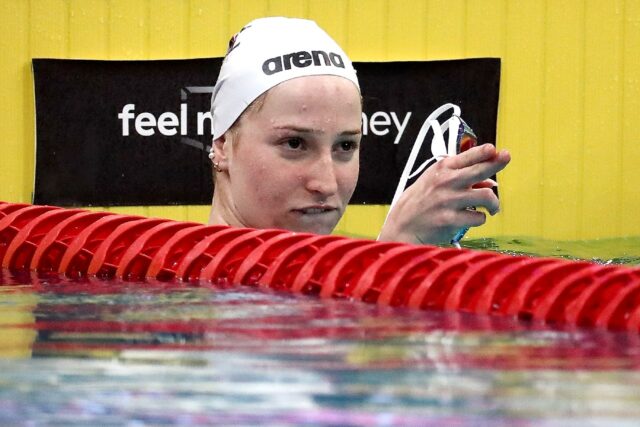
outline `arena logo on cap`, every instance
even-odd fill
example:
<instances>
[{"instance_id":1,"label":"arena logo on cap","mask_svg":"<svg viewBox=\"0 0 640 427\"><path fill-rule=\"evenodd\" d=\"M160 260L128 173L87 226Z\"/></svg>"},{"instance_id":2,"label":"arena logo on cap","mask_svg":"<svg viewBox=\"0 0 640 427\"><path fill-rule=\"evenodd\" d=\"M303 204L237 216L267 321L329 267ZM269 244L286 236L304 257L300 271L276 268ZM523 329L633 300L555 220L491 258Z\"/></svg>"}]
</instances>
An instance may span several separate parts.
<instances>
[{"instance_id":1,"label":"arena logo on cap","mask_svg":"<svg viewBox=\"0 0 640 427\"><path fill-rule=\"evenodd\" d=\"M333 66L341 68L345 68L344 61L340 55L332 52L328 53L320 50L312 51L300 51L278 56L268 59L263 63L262 68L263 72L268 75L272 75L284 70L288 70L294 67L299 68L304 68L312 65L317 66Z\"/></svg>"}]
</instances>

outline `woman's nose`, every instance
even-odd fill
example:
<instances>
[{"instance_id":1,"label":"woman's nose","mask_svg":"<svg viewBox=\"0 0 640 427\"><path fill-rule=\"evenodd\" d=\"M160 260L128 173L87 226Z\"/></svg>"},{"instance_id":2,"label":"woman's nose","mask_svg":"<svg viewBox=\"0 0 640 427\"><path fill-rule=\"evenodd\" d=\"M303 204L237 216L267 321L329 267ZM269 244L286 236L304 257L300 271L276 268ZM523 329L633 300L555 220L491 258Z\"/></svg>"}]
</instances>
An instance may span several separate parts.
<instances>
[{"instance_id":1,"label":"woman's nose","mask_svg":"<svg viewBox=\"0 0 640 427\"><path fill-rule=\"evenodd\" d=\"M338 185L334 162L332 156L330 155L324 155L315 160L309 167L307 170L307 177L306 184L307 190L313 193L318 193L324 196L328 196L337 193Z\"/></svg>"}]
</instances>

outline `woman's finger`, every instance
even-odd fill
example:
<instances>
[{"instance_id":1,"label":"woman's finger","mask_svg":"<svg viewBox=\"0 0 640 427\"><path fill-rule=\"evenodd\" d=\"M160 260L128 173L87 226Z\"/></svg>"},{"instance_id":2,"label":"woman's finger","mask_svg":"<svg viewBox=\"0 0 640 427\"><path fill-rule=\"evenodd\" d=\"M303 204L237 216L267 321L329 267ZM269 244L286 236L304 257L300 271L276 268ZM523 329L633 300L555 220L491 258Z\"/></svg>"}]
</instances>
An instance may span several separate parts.
<instances>
[{"instance_id":1,"label":"woman's finger","mask_svg":"<svg viewBox=\"0 0 640 427\"><path fill-rule=\"evenodd\" d=\"M462 225L460 227L474 227L483 225L486 221L486 215L483 211L464 210L459 212L456 216L456 222Z\"/></svg>"},{"instance_id":2,"label":"woman's finger","mask_svg":"<svg viewBox=\"0 0 640 427\"><path fill-rule=\"evenodd\" d=\"M499 212L499 200L493 191L489 188L482 188L480 189L473 189L466 191L455 201L454 205L457 210L465 210L470 207L480 207L486 209L492 216Z\"/></svg>"},{"instance_id":3,"label":"woman's finger","mask_svg":"<svg viewBox=\"0 0 640 427\"><path fill-rule=\"evenodd\" d=\"M473 189L488 188L494 188L498 186L498 183L494 180L489 178L474 184L472 186Z\"/></svg>"},{"instance_id":4,"label":"woman's finger","mask_svg":"<svg viewBox=\"0 0 640 427\"><path fill-rule=\"evenodd\" d=\"M479 163L488 161L496 157L497 153L495 147L489 144L486 144L475 147L473 147L466 151L455 156L449 157L442 161L447 163L447 166L453 169L463 169Z\"/></svg>"},{"instance_id":5,"label":"woman's finger","mask_svg":"<svg viewBox=\"0 0 640 427\"><path fill-rule=\"evenodd\" d=\"M511 159L509 153L505 151L501 151L495 156L489 160L473 164L463 169L457 171L459 174L456 180L456 187L460 189L468 188L493 176L505 168Z\"/></svg>"}]
</instances>

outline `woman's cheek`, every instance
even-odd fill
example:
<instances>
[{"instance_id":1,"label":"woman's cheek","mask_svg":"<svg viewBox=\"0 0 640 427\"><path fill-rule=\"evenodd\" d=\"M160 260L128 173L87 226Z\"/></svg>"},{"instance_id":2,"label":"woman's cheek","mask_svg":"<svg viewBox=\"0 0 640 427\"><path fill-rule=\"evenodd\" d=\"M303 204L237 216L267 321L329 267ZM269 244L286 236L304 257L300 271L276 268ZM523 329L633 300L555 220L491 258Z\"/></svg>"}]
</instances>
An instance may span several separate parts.
<instances>
[{"instance_id":1,"label":"woman's cheek","mask_svg":"<svg viewBox=\"0 0 640 427\"><path fill-rule=\"evenodd\" d=\"M342 172L340 177L341 197L348 203L354 191L357 184L359 173L359 163L358 159L355 159L346 166Z\"/></svg>"},{"instance_id":2,"label":"woman's cheek","mask_svg":"<svg viewBox=\"0 0 640 427\"><path fill-rule=\"evenodd\" d=\"M258 162L254 167L251 176L252 181L256 190L256 197L262 204L266 203L273 208L277 208L284 200L290 189L284 187L287 180L283 178L284 173L280 167L271 167L263 162Z\"/></svg>"}]
</instances>

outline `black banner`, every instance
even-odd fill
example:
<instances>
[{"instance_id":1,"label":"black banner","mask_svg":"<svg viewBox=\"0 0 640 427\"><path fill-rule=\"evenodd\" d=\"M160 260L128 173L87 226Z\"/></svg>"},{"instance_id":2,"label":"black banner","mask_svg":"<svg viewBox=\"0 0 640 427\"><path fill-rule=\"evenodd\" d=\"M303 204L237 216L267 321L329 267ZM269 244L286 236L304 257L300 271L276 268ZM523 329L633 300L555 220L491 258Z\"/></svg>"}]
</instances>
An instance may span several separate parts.
<instances>
[{"instance_id":1,"label":"black banner","mask_svg":"<svg viewBox=\"0 0 640 427\"><path fill-rule=\"evenodd\" d=\"M211 170L208 152L211 142L210 98L222 58L148 61L114 61L33 59L36 101L36 167L34 203L64 206L91 206L210 204L212 191ZM476 133L481 143L495 142L500 73L500 59L479 59L415 62L356 63L364 100L363 131L360 180L351 203L384 204L390 202L404 165L421 126L428 115L444 103L454 103L461 107L463 117ZM420 158L425 159L432 155L426 142Z\"/></svg>"}]
</instances>

